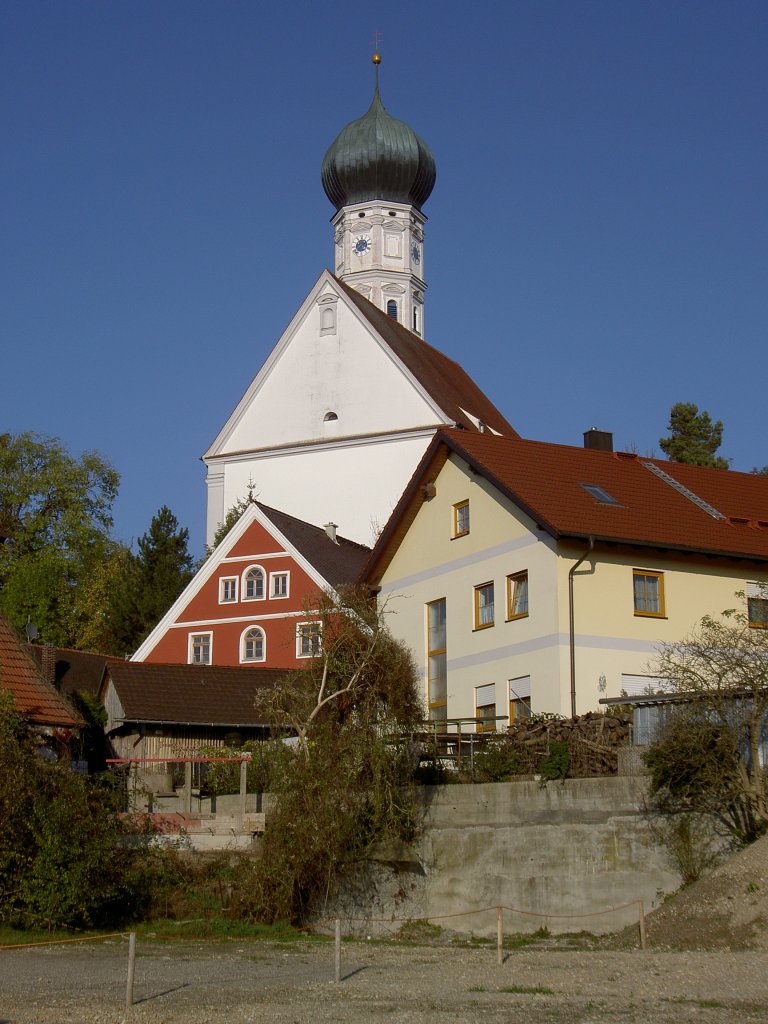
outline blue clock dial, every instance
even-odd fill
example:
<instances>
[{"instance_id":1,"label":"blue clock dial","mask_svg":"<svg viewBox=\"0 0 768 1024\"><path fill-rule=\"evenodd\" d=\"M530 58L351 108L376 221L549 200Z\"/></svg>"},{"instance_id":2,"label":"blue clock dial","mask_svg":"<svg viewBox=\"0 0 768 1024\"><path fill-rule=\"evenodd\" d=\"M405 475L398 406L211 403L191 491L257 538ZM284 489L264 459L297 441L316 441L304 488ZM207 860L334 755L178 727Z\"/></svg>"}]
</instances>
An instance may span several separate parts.
<instances>
[{"instance_id":1,"label":"blue clock dial","mask_svg":"<svg viewBox=\"0 0 768 1024\"><path fill-rule=\"evenodd\" d=\"M367 235L360 235L355 240L353 246L353 251L356 255L361 256L371 248L371 238Z\"/></svg>"}]
</instances>

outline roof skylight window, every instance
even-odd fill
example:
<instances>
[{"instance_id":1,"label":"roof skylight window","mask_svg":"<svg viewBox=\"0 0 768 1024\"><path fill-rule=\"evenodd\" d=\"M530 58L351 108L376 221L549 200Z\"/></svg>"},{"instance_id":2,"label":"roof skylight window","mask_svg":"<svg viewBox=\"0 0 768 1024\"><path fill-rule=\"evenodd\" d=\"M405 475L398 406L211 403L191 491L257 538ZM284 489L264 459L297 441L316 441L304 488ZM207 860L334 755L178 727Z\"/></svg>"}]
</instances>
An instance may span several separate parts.
<instances>
[{"instance_id":1,"label":"roof skylight window","mask_svg":"<svg viewBox=\"0 0 768 1024\"><path fill-rule=\"evenodd\" d=\"M620 502L618 501L603 488L597 485L581 483L580 486L599 502L606 505L620 506Z\"/></svg>"}]
</instances>

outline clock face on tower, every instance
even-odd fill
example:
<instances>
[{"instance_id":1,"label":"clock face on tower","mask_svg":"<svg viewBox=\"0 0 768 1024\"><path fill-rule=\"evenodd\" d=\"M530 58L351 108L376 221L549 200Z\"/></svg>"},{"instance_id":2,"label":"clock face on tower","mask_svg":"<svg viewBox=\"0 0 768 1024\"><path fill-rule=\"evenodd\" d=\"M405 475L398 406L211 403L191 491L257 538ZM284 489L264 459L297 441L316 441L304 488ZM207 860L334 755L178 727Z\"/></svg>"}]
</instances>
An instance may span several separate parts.
<instances>
[{"instance_id":1,"label":"clock face on tower","mask_svg":"<svg viewBox=\"0 0 768 1024\"><path fill-rule=\"evenodd\" d=\"M420 264L420 250L418 244L414 243L411 250L412 261L416 264Z\"/></svg>"},{"instance_id":2,"label":"clock face on tower","mask_svg":"<svg viewBox=\"0 0 768 1024\"><path fill-rule=\"evenodd\" d=\"M361 257L371 249L371 237L367 233L356 237L353 244L353 251L355 255Z\"/></svg>"}]
</instances>

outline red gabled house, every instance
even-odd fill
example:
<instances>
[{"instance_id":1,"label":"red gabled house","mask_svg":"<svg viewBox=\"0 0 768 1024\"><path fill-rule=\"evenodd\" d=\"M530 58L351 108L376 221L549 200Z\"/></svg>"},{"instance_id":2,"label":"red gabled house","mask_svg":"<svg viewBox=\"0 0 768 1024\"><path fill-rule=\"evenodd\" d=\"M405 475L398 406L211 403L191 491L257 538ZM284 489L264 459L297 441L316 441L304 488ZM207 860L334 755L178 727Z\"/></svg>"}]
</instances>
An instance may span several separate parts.
<instances>
[{"instance_id":1,"label":"red gabled house","mask_svg":"<svg viewBox=\"0 0 768 1024\"><path fill-rule=\"evenodd\" d=\"M184 591L132 657L136 662L238 666L251 664L288 669L301 667L318 650L318 625L308 610L317 594L352 585L370 553L366 547L336 535L336 526L317 527L255 501L250 503L234 527L212 553Z\"/></svg>"}]
</instances>

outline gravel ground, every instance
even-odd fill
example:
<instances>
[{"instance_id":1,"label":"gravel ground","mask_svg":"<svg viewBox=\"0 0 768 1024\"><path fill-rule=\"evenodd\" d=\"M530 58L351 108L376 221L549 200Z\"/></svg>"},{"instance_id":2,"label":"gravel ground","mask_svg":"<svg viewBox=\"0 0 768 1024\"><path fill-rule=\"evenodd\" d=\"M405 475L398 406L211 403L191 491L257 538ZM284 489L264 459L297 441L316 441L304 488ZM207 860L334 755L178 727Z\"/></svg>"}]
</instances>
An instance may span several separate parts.
<instances>
[{"instance_id":1,"label":"gravel ground","mask_svg":"<svg viewBox=\"0 0 768 1024\"><path fill-rule=\"evenodd\" d=\"M184 1024L280 1022L284 1024L339 1024L383 1021L406 1024L423 1021L458 1022L476 1021L535 1024L624 1024L630 1022L725 1024L765 1021L768 1016L768 975L764 953L758 951L658 952L523 948L507 953L503 966L498 966L495 946L468 948L393 945L359 942L342 944L342 983L334 984L334 944L304 943L138 943L133 1008L125 1010L127 941L117 939L106 943L0 950L0 1024L119 1024Z\"/></svg>"}]
</instances>

